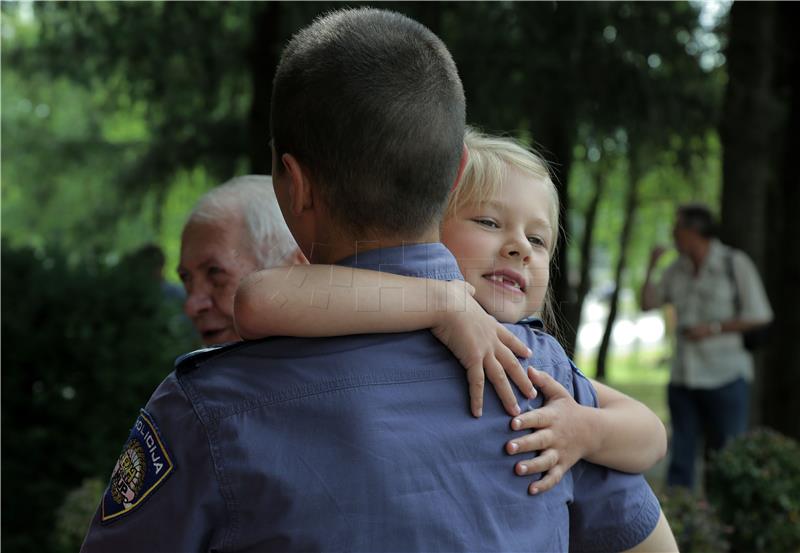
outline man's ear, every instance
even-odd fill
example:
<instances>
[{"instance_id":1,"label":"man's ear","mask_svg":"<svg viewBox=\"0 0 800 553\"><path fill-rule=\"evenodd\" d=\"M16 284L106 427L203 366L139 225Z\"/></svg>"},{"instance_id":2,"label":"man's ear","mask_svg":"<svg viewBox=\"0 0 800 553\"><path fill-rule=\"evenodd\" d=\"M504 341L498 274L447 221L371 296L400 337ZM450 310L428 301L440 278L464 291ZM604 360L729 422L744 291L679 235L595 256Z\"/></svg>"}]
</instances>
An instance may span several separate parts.
<instances>
[{"instance_id":1,"label":"man's ear","mask_svg":"<svg viewBox=\"0 0 800 553\"><path fill-rule=\"evenodd\" d=\"M300 265L309 264L308 260L299 247L289 256L288 263L289 265L300 264Z\"/></svg>"},{"instance_id":2,"label":"man's ear","mask_svg":"<svg viewBox=\"0 0 800 553\"><path fill-rule=\"evenodd\" d=\"M281 156L281 162L289 177L289 189L290 203L289 208L291 213L297 216L314 206L312 186L309 177L308 172L298 160L291 154L286 153Z\"/></svg>"},{"instance_id":3,"label":"man's ear","mask_svg":"<svg viewBox=\"0 0 800 553\"><path fill-rule=\"evenodd\" d=\"M454 182L451 188L451 193L457 188L459 184L469 157L469 153L465 143L462 147L462 154L460 162L458 171Z\"/></svg>"}]
</instances>

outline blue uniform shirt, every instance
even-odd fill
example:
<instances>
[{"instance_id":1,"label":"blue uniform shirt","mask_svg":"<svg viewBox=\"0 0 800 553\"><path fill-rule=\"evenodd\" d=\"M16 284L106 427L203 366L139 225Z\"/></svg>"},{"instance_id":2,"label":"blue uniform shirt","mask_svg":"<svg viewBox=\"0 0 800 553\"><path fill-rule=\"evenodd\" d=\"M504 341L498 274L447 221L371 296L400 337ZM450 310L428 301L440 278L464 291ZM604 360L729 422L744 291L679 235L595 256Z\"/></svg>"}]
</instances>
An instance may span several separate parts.
<instances>
[{"instance_id":1,"label":"blue uniform shirt","mask_svg":"<svg viewBox=\"0 0 800 553\"><path fill-rule=\"evenodd\" d=\"M629 548L645 539L657 523L660 507L644 479L579 461L554 489L536 496L527 495L529 479L514 475L515 458L504 453L504 443L516 434L495 393L487 391L482 419L471 417L464 369L428 331L316 339L276 338L239 344L194 354L182 360L156 391L137 420L83 546L83 551L540 551L613 551ZM439 243L371 251L342 261L343 265L436 279L461 279L454 257ZM557 378L582 404L596 405L596 396L589 382L576 370L553 337L526 325L508 325L534 352L533 364ZM521 406L536 408L543 402L519 397Z\"/></svg>"}]
</instances>

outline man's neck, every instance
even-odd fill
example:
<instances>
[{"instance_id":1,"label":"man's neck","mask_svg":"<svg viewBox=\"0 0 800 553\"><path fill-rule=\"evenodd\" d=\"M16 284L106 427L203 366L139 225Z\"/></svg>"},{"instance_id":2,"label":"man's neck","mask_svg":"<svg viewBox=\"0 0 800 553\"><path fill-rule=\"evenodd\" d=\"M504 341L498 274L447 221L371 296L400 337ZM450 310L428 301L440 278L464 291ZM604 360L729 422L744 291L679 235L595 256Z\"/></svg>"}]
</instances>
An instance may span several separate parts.
<instances>
[{"instance_id":1,"label":"man's neck","mask_svg":"<svg viewBox=\"0 0 800 553\"><path fill-rule=\"evenodd\" d=\"M438 226L416 238L383 238L368 240L357 240L349 239L333 240L326 244L315 244L312 253L311 263L318 264L332 264L348 257L368 251L426 243L434 243L439 241L439 235Z\"/></svg>"},{"instance_id":2,"label":"man's neck","mask_svg":"<svg viewBox=\"0 0 800 553\"><path fill-rule=\"evenodd\" d=\"M700 269L704 263L709 253L711 242L710 240L698 240L691 252L689 256L694 267L695 274L699 273Z\"/></svg>"}]
</instances>

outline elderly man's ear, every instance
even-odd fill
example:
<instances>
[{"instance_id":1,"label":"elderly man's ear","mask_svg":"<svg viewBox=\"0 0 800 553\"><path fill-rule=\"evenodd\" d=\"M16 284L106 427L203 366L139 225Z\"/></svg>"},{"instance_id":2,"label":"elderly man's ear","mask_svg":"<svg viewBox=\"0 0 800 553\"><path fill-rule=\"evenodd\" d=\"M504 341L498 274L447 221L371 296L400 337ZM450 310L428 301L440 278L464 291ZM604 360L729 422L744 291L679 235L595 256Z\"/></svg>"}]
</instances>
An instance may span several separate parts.
<instances>
[{"instance_id":1,"label":"elderly man's ear","mask_svg":"<svg viewBox=\"0 0 800 553\"><path fill-rule=\"evenodd\" d=\"M292 154L286 153L281 156L281 162L288 176L289 195L290 201L289 208L291 213L296 216L302 215L304 211L310 210L314 208L314 197L312 185L308 171Z\"/></svg>"}]
</instances>

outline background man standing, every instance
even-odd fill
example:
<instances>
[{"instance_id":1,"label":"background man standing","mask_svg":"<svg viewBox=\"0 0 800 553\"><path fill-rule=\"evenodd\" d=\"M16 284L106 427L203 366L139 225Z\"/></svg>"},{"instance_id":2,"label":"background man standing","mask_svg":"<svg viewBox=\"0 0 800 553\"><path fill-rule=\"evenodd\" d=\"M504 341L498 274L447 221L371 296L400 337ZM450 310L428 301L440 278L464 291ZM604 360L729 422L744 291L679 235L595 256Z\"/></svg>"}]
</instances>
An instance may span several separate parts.
<instances>
[{"instance_id":1,"label":"background man standing","mask_svg":"<svg viewBox=\"0 0 800 553\"><path fill-rule=\"evenodd\" d=\"M772 312L764 288L754 265L745 253L724 245L715 238L715 223L710 210L704 205L688 204L678 207L673 233L675 244L680 257L666 269L658 285L652 282L652 271L665 249L658 247L653 248L641 297L642 309L647 310L669 303L674 306L677 319L676 341L668 393L672 425L671 456L667 479L669 485L692 487L694 483L695 446L698 436L706 434L709 449L720 449L729 440L745 431L748 423L749 385L753 377L753 358L743 345L742 332L762 326L772 321Z\"/></svg>"}]
</instances>

